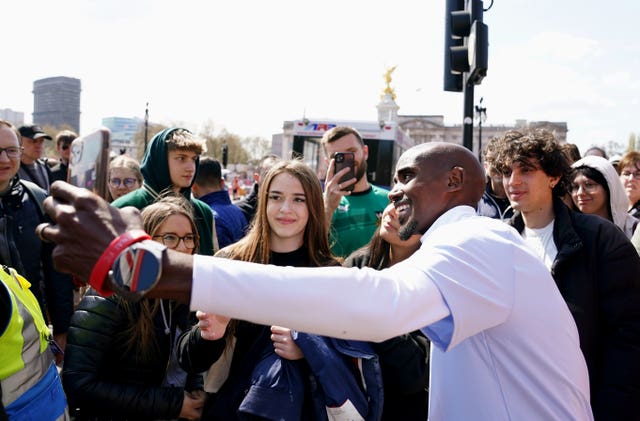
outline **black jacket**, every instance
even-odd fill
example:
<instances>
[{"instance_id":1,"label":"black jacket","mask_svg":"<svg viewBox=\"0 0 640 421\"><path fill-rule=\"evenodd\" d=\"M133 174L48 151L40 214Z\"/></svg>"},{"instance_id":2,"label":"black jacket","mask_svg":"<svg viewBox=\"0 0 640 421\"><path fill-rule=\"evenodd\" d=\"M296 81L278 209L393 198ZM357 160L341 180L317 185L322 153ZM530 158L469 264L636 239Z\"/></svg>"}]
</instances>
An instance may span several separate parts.
<instances>
[{"instance_id":1,"label":"black jacket","mask_svg":"<svg viewBox=\"0 0 640 421\"><path fill-rule=\"evenodd\" d=\"M61 161L50 169L50 185L55 181L59 180L67 182L68 177L68 169L69 165L65 163Z\"/></svg>"},{"instance_id":2,"label":"black jacket","mask_svg":"<svg viewBox=\"0 0 640 421\"><path fill-rule=\"evenodd\" d=\"M186 306L164 301L172 307L171 325L170 334L166 334L164 321L159 310L154 317L155 334L159 350L148 350L151 359L143 359L134 352L126 350L122 333L129 322L122 306L116 297L104 298L90 291L80 303L72 319L69 331L62 376L63 384L71 411L79 410L76 414L76 419L143 420L178 418L183 403L184 389L180 387L162 387L177 326L186 323L188 310Z\"/></svg>"},{"instance_id":3,"label":"black jacket","mask_svg":"<svg viewBox=\"0 0 640 421\"><path fill-rule=\"evenodd\" d=\"M428 416L429 352L430 354L430 342L422 332L415 331L410 333L398 336L379 343L371 343L373 349L378 355L381 368L384 394L383 412L382 421L408 420L426 420ZM366 267L371 253L366 246L355 251L348 256L343 265L347 267ZM377 267L376 270L381 270L385 267Z\"/></svg>"},{"instance_id":4,"label":"black jacket","mask_svg":"<svg viewBox=\"0 0 640 421\"><path fill-rule=\"evenodd\" d=\"M11 181L8 190L0 196L0 263L14 268L31 283L31 290L40 303L45 319L50 321L54 328L54 333L59 334L67 331L73 311L73 286L71 276L55 271L52 259L53 244L42 242L35 233L35 229L40 223L50 221L41 208L41 203L47 193L35 184L15 176Z\"/></svg>"},{"instance_id":5,"label":"black jacket","mask_svg":"<svg viewBox=\"0 0 640 421\"><path fill-rule=\"evenodd\" d=\"M252 187L250 192L242 199L235 203L242 211L248 223L250 224L256 212L258 199L259 185L258 183L254 183Z\"/></svg>"},{"instance_id":6,"label":"black jacket","mask_svg":"<svg viewBox=\"0 0 640 421\"><path fill-rule=\"evenodd\" d=\"M596 216L583 214L569 210L560 199L554 198L555 222L553 236L558 252L551 269L551 273L576 322L580 338L580 345L586 360L589 372L592 408L596 419L640 419L640 257L622 231L610 221ZM520 213L516 213L509 223L522 233L524 222Z\"/></svg>"}]
</instances>

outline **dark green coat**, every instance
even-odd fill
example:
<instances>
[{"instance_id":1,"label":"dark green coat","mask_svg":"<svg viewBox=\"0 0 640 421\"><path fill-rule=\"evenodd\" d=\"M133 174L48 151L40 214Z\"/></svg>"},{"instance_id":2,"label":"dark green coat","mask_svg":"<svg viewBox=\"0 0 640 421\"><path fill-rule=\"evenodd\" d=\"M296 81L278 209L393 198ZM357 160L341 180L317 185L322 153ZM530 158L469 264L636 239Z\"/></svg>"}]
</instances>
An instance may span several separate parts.
<instances>
[{"instance_id":1,"label":"dark green coat","mask_svg":"<svg viewBox=\"0 0 640 421\"><path fill-rule=\"evenodd\" d=\"M113 206L120 208L131 206L141 210L147 206L159 200L162 196L172 192L173 187L170 177L167 157L168 153L166 142L167 136L177 128L170 128L160 132L152 138L143 158L141 166L141 171L144 179L142 187L127 194L112 202ZM214 255L214 246L213 234L214 228L214 217L211 208L204 202L192 197L190 188L183 188L179 192L192 203L194 210L194 217L200 239L199 254L208 255ZM196 163L196 174L199 166L199 158Z\"/></svg>"}]
</instances>

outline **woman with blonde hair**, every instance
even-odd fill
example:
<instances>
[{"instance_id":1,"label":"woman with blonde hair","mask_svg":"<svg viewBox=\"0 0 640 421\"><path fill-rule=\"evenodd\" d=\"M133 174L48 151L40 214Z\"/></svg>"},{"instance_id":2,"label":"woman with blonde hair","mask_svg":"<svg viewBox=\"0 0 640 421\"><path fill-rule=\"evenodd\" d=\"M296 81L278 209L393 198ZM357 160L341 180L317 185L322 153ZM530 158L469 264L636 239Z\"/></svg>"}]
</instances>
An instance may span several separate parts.
<instances>
[{"instance_id":1,"label":"woman with blonde hair","mask_svg":"<svg viewBox=\"0 0 640 421\"><path fill-rule=\"evenodd\" d=\"M141 187L143 180L139 162L134 158L124 155L120 155L115 157L110 161L108 171L108 188L110 195L110 201L117 199L132 191Z\"/></svg>"}]
</instances>

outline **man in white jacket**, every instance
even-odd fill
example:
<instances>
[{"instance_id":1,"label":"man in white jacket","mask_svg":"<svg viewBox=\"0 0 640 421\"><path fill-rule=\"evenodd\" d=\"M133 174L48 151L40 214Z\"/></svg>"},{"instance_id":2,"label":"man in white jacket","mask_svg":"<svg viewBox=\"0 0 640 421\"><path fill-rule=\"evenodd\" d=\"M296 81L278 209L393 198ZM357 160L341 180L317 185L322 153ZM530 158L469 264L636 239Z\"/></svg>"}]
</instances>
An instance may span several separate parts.
<instances>
[{"instance_id":1,"label":"man in white jacket","mask_svg":"<svg viewBox=\"0 0 640 421\"><path fill-rule=\"evenodd\" d=\"M401 236L422 233L422 247L408 259L383 271L353 268L297 268L268 266L202 256L188 256L164 250L153 262L162 266L161 273L141 275L141 281L155 284L148 296L172 298L191 303L192 308L264 324L286 325L299 330L341 338L379 341L421 328L434 344L431 358L430 419L563 419L592 420L586 364L580 351L576 326L546 267L529 250L517 232L502 222L475 215L475 207L483 192L485 179L481 165L468 150L449 143L430 143L412 147L399 158L395 175L395 185L389 195L399 215ZM63 183L55 183L45 208L59 225L42 225L39 235L57 243L55 258L59 267L106 290L130 283L117 277L108 284L92 270L99 257L101 266L120 250L135 261L146 240L127 247L118 235L141 227L135 210L114 210L96 196ZM77 244L80 233L96 239L90 247Z\"/></svg>"}]
</instances>

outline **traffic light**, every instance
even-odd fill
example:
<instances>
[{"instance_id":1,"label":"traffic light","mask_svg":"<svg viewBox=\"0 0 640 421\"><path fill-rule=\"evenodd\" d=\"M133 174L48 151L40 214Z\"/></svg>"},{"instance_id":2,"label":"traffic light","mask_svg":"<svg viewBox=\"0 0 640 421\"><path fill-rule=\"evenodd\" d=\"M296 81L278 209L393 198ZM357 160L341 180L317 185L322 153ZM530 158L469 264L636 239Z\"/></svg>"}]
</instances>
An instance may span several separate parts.
<instances>
[{"instance_id":1,"label":"traffic light","mask_svg":"<svg viewBox=\"0 0 640 421\"><path fill-rule=\"evenodd\" d=\"M459 71L455 72L452 71L451 62L451 49L454 47L458 47L463 45L463 39L460 37L453 37L452 32L452 12L464 9L464 4L465 0L446 0L445 21L445 34L444 69L444 91L461 92L463 88L462 72Z\"/></svg>"},{"instance_id":2,"label":"traffic light","mask_svg":"<svg viewBox=\"0 0 640 421\"><path fill-rule=\"evenodd\" d=\"M445 59L445 90L449 90L446 85L447 75L447 70L453 74L467 74L466 83L471 85L480 84L487 72L488 62L488 27L483 22L483 4L481 0L467 0L466 5L463 0L447 0L446 22L449 26L445 29L445 55L450 54Z\"/></svg>"}]
</instances>

